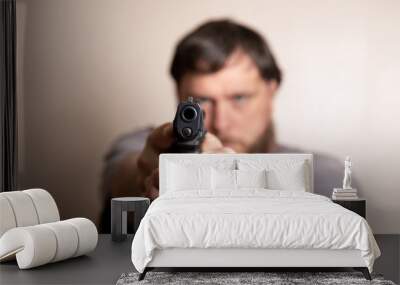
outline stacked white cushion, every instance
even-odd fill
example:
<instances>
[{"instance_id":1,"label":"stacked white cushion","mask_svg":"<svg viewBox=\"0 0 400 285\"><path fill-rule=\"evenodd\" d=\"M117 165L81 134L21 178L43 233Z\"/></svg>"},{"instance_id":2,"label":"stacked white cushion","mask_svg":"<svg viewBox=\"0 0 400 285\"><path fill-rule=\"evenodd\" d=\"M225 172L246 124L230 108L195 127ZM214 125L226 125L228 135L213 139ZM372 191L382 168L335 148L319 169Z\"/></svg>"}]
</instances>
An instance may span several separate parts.
<instances>
[{"instance_id":1,"label":"stacked white cushion","mask_svg":"<svg viewBox=\"0 0 400 285\"><path fill-rule=\"evenodd\" d=\"M196 191L201 195L205 194L212 195L222 192L230 192L242 189L259 188L273 190L308 191L312 193L312 156L300 154L294 155L282 155L277 154L267 155L202 155L197 154L179 155L166 154L161 156L160 173L160 194L173 191Z\"/></svg>"},{"instance_id":2,"label":"stacked white cushion","mask_svg":"<svg viewBox=\"0 0 400 285\"><path fill-rule=\"evenodd\" d=\"M54 262L69 258L74 256L78 248L79 241L78 232L73 228L71 224L66 221L62 221L60 222L50 223L42 225L43 227L51 230L54 235L57 242L56 252L52 259L47 262Z\"/></svg>"},{"instance_id":3,"label":"stacked white cushion","mask_svg":"<svg viewBox=\"0 0 400 285\"><path fill-rule=\"evenodd\" d=\"M18 265L21 269L26 269L42 265L47 263L59 261L65 259L82 255L91 251L97 246L97 230L94 224L90 220L82 218L76 218L58 222L26 227L17 227L6 232L0 239L0 260L7 257L16 254Z\"/></svg>"},{"instance_id":4,"label":"stacked white cushion","mask_svg":"<svg viewBox=\"0 0 400 285\"><path fill-rule=\"evenodd\" d=\"M57 206L50 193L42 189L28 189L30 190L4 192L0 193L0 209L2 218L0 224L0 236L10 229L16 227L30 226L45 223L59 221L60 218Z\"/></svg>"},{"instance_id":5,"label":"stacked white cushion","mask_svg":"<svg viewBox=\"0 0 400 285\"><path fill-rule=\"evenodd\" d=\"M226 194L236 195L241 190L258 188L272 190L304 191L313 192L313 158L312 154L161 154L159 158L159 182L160 196L168 192L178 192L171 195L185 196L189 192L198 194L204 196ZM198 167L211 168L211 176L203 174L204 180L193 183L196 179L190 179L190 177L196 177L198 170L193 173L188 169ZM232 188L233 173L235 173L236 183ZM173 165L179 165L182 167L173 167ZM228 170L225 173L221 170ZM230 170L238 170L234 172Z\"/></svg>"},{"instance_id":6,"label":"stacked white cushion","mask_svg":"<svg viewBox=\"0 0 400 285\"><path fill-rule=\"evenodd\" d=\"M273 160L251 159L238 159L238 169L241 170L255 171L266 170L267 180L267 189L280 190L307 191L311 188L310 183L307 178L310 174L306 173L309 171L306 161L302 160Z\"/></svg>"},{"instance_id":7,"label":"stacked white cushion","mask_svg":"<svg viewBox=\"0 0 400 285\"><path fill-rule=\"evenodd\" d=\"M51 261L57 249L57 242L52 231L48 228L44 227L40 224L35 226L21 227L14 228L6 232L0 239L0 260L6 260L13 259L16 257L19 268L24 269L42 265Z\"/></svg>"},{"instance_id":8,"label":"stacked white cushion","mask_svg":"<svg viewBox=\"0 0 400 285\"><path fill-rule=\"evenodd\" d=\"M14 217L17 227L29 226L39 224L38 216L34 205L32 200L29 195L21 191L13 191L11 192L4 192L0 194L1 195L8 200L13 211Z\"/></svg>"},{"instance_id":9,"label":"stacked white cushion","mask_svg":"<svg viewBox=\"0 0 400 285\"><path fill-rule=\"evenodd\" d=\"M215 190L223 189L224 190L236 190L236 170L224 169L218 169L212 168L212 189Z\"/></svg>"},{"instance_id":10,"label":"stacked white cushion","mask_svg":"<svg viewBox=\"0 0 400 285\"><path fill-rule=\"evenodd\" d=\"M169 167L170 163L175 164L181 165L187 167L191 167L196 166L198 167L205 166L209 167L210 166L217 169L232 169L232 170L236 169L236 159L226 158L221 157L211 163L207 157L207 155L199 154L189 154L189 156L195 156L196 158L197 159L182 158L186 155L180 154L181 158L168 161L167 167Z\"/></svg>"},{"instance_id":11,"label":"stacked white cushion","mask_svg":"<svg viewBox=\"0 0 400 285\"><path fill-rule=\"evenodd\" d=\"M27 194L28 194L33 202L38 218L38 223L40 224L54 222L60 220L59 212L56 204L53 198L50 193L45 190L41 189L28 189L21 192Z\"/></svg>"},{"instance_id":12,"label":"stacked white cushion","mask_svg":"<svg viewBox=\"0 0 400 285\"><path fill-rule=\"evenodd\" d=\"M98 236L97 230L95 225L90 220L83 218L75 218L64 221L71 224L75 229L78 234L78 246L76 251L74 257L82 255L94 250L97 244Z\"/></svg>"},{"instance_id":13,"label":"stacked white cushion","mask_svg":"<svg viewBox=\"0 0 400 285\"><path fill-rule=\"evenodd\" d=\"M174 191L197 190L208 190L212 189L212 169L223 170L234 170L236 165L236 161L231 159L222 159L215 161L212 165L206 160L199 159L195 161L188 159L178 159L173 162L168 162L167 167L168 174L167 177L166 186L167 192Z\"/></svg>"},{"instance_id":14,"label":"stacked white cushion","mask_svg":"<svg viewBox=\"0 0 400 285\"><path fill-rule=\"evenodd\" d=\"M232 170L216 169L212 168L212 188L214 191L225 190L229 190L231 191L235 190L239 190L242 188L267 188L267 177L265 169L261 170Z\"/></svg>"},{"instance_id":15,"label":"stacked white cushion","mask_svg":"<svg viewBox=\"0 0 400 285\"><path fill-rule=\"evenodd\" d=\"M236 170L237 182L237 187L238 189L243 188L268 188L267 181L267 172L265 169L259 170L242 170L238 169L240 170Z\"/></svg>"},{"instance_id":16,"label":"stacked white cushion","mask_svg":"<svg viewBox=\"0 0 400 285\"><path fill-rule=\"evenodd\" d=\"M17 226L16 223L15 217L10 202L5 197L0 194L0 237L7 231Z\"/></svg>"},{"instance_id":17,"label":"stacked white cushion","mask_svg":"<svg viewBox=\"0 0 400 285\"><path fill-rule=\"evenodd\" d=\"M211 189L211 167L195 166L188 167L180 164L171 163L169 166L169 172L170 174L168 182L168 189L171 191L182 191L196 189L200 190L207 189Z\"/></svg>"},{"instance_id":18,"label":"stacked white cushion","mask_svg":"<svg viewBox=\"0 0 400 285\"><path fill-rule=\"evenodd\" d=\"M22 269L30 268L42 265L50 262L54 262L88 253L96 247L98 236L96 227L90 220L83 218L76 218L59 222L60 217L57 206L50 193L42 189L31 189L23 191L4 192L0 193L0 261L5 261L16 258L19 266Z\"/></svg>"}]
</instances>

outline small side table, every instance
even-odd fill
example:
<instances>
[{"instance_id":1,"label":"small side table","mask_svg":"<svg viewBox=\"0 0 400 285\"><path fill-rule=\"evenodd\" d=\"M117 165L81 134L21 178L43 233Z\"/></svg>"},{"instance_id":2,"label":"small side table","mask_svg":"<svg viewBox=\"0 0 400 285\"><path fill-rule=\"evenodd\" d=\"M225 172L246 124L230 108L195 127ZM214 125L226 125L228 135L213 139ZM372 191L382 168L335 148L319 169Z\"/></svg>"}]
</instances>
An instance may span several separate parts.
<instances>
[{"instance_id":1,"label":"small side table","mask_svg":"<svg viewBox=\"0 0 400 285\"><path fill-rule=\"evenodd\" d=\"M141 220L144 216L150 204L150 200L148 198L140 197L120 197L118 198L112 198L111 203L111 229L112 241L124 241L127 237L127 212L134 212L134 233L139 226Z\"/></svg>"},{"instance_id":2,"label":"small side table","mask_svg":"<svg viewBox=\"0 0 400 285\"><path fill-rule=\"evenodd\" d=\"M333 202L338 204L347 209L356 213L361 216L361 217L366 218L366 199L364 199L358 198L360 199L350 200L336 200L334 199L332 200Z\"/></svg>"}]
</instances>

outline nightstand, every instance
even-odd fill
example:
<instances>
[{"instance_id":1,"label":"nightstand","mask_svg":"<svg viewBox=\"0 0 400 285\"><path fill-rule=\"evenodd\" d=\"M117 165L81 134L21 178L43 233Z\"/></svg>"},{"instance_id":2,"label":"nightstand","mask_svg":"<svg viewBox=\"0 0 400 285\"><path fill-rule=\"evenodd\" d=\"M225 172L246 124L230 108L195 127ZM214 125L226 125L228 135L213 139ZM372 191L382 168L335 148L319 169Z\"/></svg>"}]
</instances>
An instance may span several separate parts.
<instances>
[{"instance_id":1,"label":"nightstand","mask_svg":"<svg viewBox=\"0 0 400 285\"><path fill-rule=\"evenodd\" d=\"M366 218L366 199L357 199L353 200L332 200L333 202L338 204L347 209L352 211L356 213L364 218Z\"/></svg>"},{"instance_id":2,"label":"nightstand","mask_svg":"<svg viewBox=\"0 0 400 285\"><path fill-rule=\"evenodd\" d=\"M122 241L126 240L127 236L127 212L134 212L134 233L138 229L139 225L147 210L150 204L150 200L148 198L140 197L119 197L117 198L112 198L111 203L111 231L112 241Z\"/></svg>"}]
</instances>

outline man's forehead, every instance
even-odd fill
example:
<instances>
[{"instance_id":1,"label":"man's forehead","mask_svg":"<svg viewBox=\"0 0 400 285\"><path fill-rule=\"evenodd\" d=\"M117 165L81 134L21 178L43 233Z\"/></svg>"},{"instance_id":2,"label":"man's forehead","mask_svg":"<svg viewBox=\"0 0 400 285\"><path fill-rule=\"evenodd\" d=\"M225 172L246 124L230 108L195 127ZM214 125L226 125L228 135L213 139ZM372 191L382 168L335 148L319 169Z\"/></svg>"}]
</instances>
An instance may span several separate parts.
<instances>
[{"instance_id":1,"label":"man's forehead","mask_svg":"<svg viewBox=\"0 0 400 285\"><path fill-rule=\"evenodd\" d=\"M191 95L206 96L211 96L219 94L227 94L247 91L254 88L256 84L263 80L260 75L258 68L250 57L246 54L242 52L234 52L227 60L223 68L216 72L204 74L194 73L184 75L181 82L180 91L184 93L191 93Z\"/></svg>"},{"instance_id":2,"label":"man's forehead","mask_svg":"<svg viewBox=\"0 0 400 285\"><path fill-rule=\"evenodd\" d=\"M240 49L236 49L227 59L225 63L225 67L229 68L230 67L236 67L240 68L244 70L250 70L254 68L257 68L253 60L247 53Z\"/></svg>"}]
</instances>

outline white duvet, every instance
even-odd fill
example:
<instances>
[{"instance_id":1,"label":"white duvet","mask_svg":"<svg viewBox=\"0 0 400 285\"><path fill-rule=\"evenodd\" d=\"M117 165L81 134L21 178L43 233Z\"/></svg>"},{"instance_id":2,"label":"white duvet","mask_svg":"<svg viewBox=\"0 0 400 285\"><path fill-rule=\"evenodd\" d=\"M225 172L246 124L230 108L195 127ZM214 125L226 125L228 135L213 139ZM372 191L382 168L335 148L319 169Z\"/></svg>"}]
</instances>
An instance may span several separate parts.
<instances>
[{"instance_id":1,"label":"white duvet","mask_svg":"<svg viewBox=\"0 0 400 285\"><path fill-rule=\"evenodd\" d=\"M152 258L155 249L176 248L264 248L339 249L359 249L371 273L374 261L379 256L380 252L368 223L360 216L334 203L328 198L306 192L250 189L237 191L220 191L217 197L210 193L195 191L188 191L167 193L156 199L150 206L137 231L132 244L132 261L136 269L141 273Z\"/></svg>"}]
</instances>

